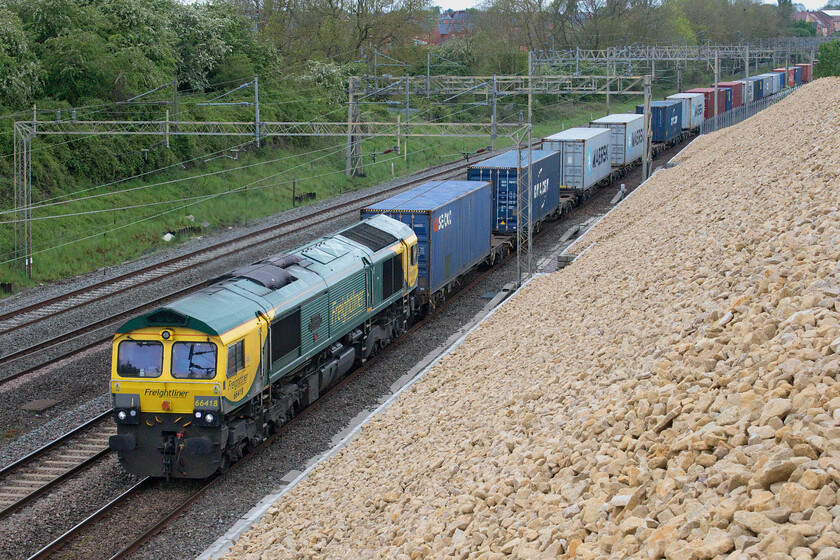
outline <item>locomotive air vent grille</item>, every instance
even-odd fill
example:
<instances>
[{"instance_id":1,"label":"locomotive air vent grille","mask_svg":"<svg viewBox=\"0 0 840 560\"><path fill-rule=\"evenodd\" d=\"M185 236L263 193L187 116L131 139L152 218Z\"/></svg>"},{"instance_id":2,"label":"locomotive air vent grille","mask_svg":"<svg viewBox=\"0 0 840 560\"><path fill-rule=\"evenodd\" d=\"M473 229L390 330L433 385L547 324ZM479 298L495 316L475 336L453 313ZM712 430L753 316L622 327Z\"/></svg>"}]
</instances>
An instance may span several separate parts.
<instances>
[{"instance_id":1,"label":"locomotive air vent grille","mask_svg":"<svg viewBox=\"0 0 840 560\"><path fill-rule=\"evenodd\" d=\"M340 232L342 236L365 246L374 251L378 251L397 242L398 238L389 233L363 222L347 230Z\"/></svg>"}]
</instances>

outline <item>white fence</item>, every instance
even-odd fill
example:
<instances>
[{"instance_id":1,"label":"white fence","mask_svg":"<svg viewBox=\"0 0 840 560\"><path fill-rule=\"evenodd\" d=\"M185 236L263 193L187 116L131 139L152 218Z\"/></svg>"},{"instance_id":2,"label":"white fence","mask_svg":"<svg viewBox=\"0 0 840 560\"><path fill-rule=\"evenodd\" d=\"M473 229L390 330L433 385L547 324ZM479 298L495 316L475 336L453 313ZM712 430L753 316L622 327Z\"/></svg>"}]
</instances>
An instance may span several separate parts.
<instances>
[{"instance_id":1,"label":"white fence","mask_svg":"<svg viewBox=\"0 0 840 560\"><path fill-rule=\"evenodd\" d=\"M700 130L700 134L707 134L739 123L783 99L802 86L797 86L793 88L786 88L772 95L736 108L712 118L704 121L701 125Z\"/></svg>"}]
</instances>

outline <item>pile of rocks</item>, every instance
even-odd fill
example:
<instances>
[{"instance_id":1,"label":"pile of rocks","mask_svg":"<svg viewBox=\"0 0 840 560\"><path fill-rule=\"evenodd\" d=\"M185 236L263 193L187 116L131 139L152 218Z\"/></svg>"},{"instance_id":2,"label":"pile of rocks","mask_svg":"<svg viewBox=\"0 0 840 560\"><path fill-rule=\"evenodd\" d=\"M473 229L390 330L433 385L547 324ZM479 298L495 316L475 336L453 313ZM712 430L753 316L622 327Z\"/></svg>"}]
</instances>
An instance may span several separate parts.
<instances>
[{"instance_id":1,"label":"pile of rocks","mask_svg":"<svg viewBox=\"0 0 840 560\"><path fill-rule=\"evenodd\" d=\"M315 469L234 546L229 558L523 558L809 559L840 558L840 286L837 281L840 257L840 80L824 78L738 126L708 136L673 169L663 170L582 238L586 253L561 272L534 280L389 409L369 424L351 445Z\"/></svg>"}]
</instances>

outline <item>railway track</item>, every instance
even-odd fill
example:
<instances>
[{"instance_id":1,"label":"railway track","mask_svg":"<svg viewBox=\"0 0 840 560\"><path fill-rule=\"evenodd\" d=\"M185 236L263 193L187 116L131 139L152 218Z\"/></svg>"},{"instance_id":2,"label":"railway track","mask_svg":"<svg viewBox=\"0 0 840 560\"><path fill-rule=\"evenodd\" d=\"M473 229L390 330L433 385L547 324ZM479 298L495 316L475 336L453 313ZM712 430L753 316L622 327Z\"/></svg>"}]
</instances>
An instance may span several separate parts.
<instances>
[{"instance_id":1,"label":"railway track","mask_svg":"<svg viewBox=\"0 0 840 560\"><path fill-rule=\"evenodd\" d=\"M0 470L0 519L7 516L49 490L56 488L61 482L110 453L108 446L108 437L116 433L116 428L111 421L111 411L107 411L30 454Z\"/></svg>"},{"instance_id":2,"label":"railway track","mask_svg":"<svg viewBox=\"0 0 840 560\"><path fill-rule=\"evenodd\" d=\"M336 203L302 216L260 229L250 233L162 261L144 270L130 272L29 305L0 314L0 335L7 334L31 325L47 317L52 318L89 304L121 294L133 289L151 284L207 262L258 246L273 239L279 234L288 234L325 223L336 217L357 211L374 201L431 180L447 178L453 174L461 172L474 163L495 155L495 150L476 157L470 161L446 163L429 169L437 170L393 187L355 199L351 210L346 203Z\"/></svg>"},{"instance_id":3,"label":"railway track","mask_svg":"<svg viewBox=\"0 0 840 560\"><path fill-rule=\"evenodd\" d=\"M126 558L141 548L145 543L188 509L228 474L240 468L265 448L284 435L293 426L304 419L322 406L329 396L337 392L376 363L379 358L378 354L356 369L316 401L288 422L276 433L270 436L253 451L232 465L226 475L218 475L208 480L183 500L179 500L174 507L166 508L157 519L140 528L141 532L112 556L109 560L117 560ZM87 532L98 522L106 519L121 507L125 506L135 499L143 500L142 493L153 490L162 481L146 477L31 556L27 560L44 560L50 558L72 546L74 542L82 540ZM406 333L386 348L385 352L393 351L437 314L495 270L495 267L480 273L458 291L433 313L423 318L406 331Z\"/></svg>"}]
</instances>

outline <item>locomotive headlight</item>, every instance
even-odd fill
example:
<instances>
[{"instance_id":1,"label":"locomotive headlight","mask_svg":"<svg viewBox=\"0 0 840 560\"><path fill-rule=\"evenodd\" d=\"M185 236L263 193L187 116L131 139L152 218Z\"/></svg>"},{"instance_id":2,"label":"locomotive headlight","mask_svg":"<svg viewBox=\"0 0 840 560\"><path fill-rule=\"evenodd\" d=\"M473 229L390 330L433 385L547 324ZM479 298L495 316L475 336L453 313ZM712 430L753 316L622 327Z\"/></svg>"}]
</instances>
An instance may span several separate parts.
<instances>
[{"instance_id":1,"label":"locomotive headlight","mask_svg":"<svg viewBox=\"0 0 840 560\"><path fill-rule=\"evenodd\" d=\"M133 418L136 417L137 413L138 412L134 409L132 409L129 411L129 415Z\"/></svg>"},{"instance_id":2,"label":"locomotive headlight","mask_svg":"<svg viewBox=\"0 0 840 560\"><path fill-rule=\"evenodd\" d=\"M214 415L211 413L207 413L204 418L206 423L211 424L214 422Z\"/></svg>"},{"instance_id":3,"label":"locomotive headlight","mask_svg":"<svg viewBox=\"0 0 840 560\"><path fill-rule=\"evenodd\" d=\"M126 420L127 416L126 412L124 410L120 410L117 414L117 418L122 421Z\"/></svg>"},{"instance_id":4,"label":"locomotive headlight","mask_svg":"<svg viewBox=\"0 0 840 560\"><path fill-rule=\"evenodd\" d=\"M171 334L169 331L163 331L161 335L164 340L168 340L170 338Z\"/></svg>"},{"instance_id":5,"label":"locomotive headlight","mask_svg":"<svg viewBox=\"0 0 840 560\"><path fill-rule=\"evenodd\" d=\"M195 412L195 416L197 419L201 419L202 417L202 413L201 411L197 411Z\"/></svg>"}]
</instances>

